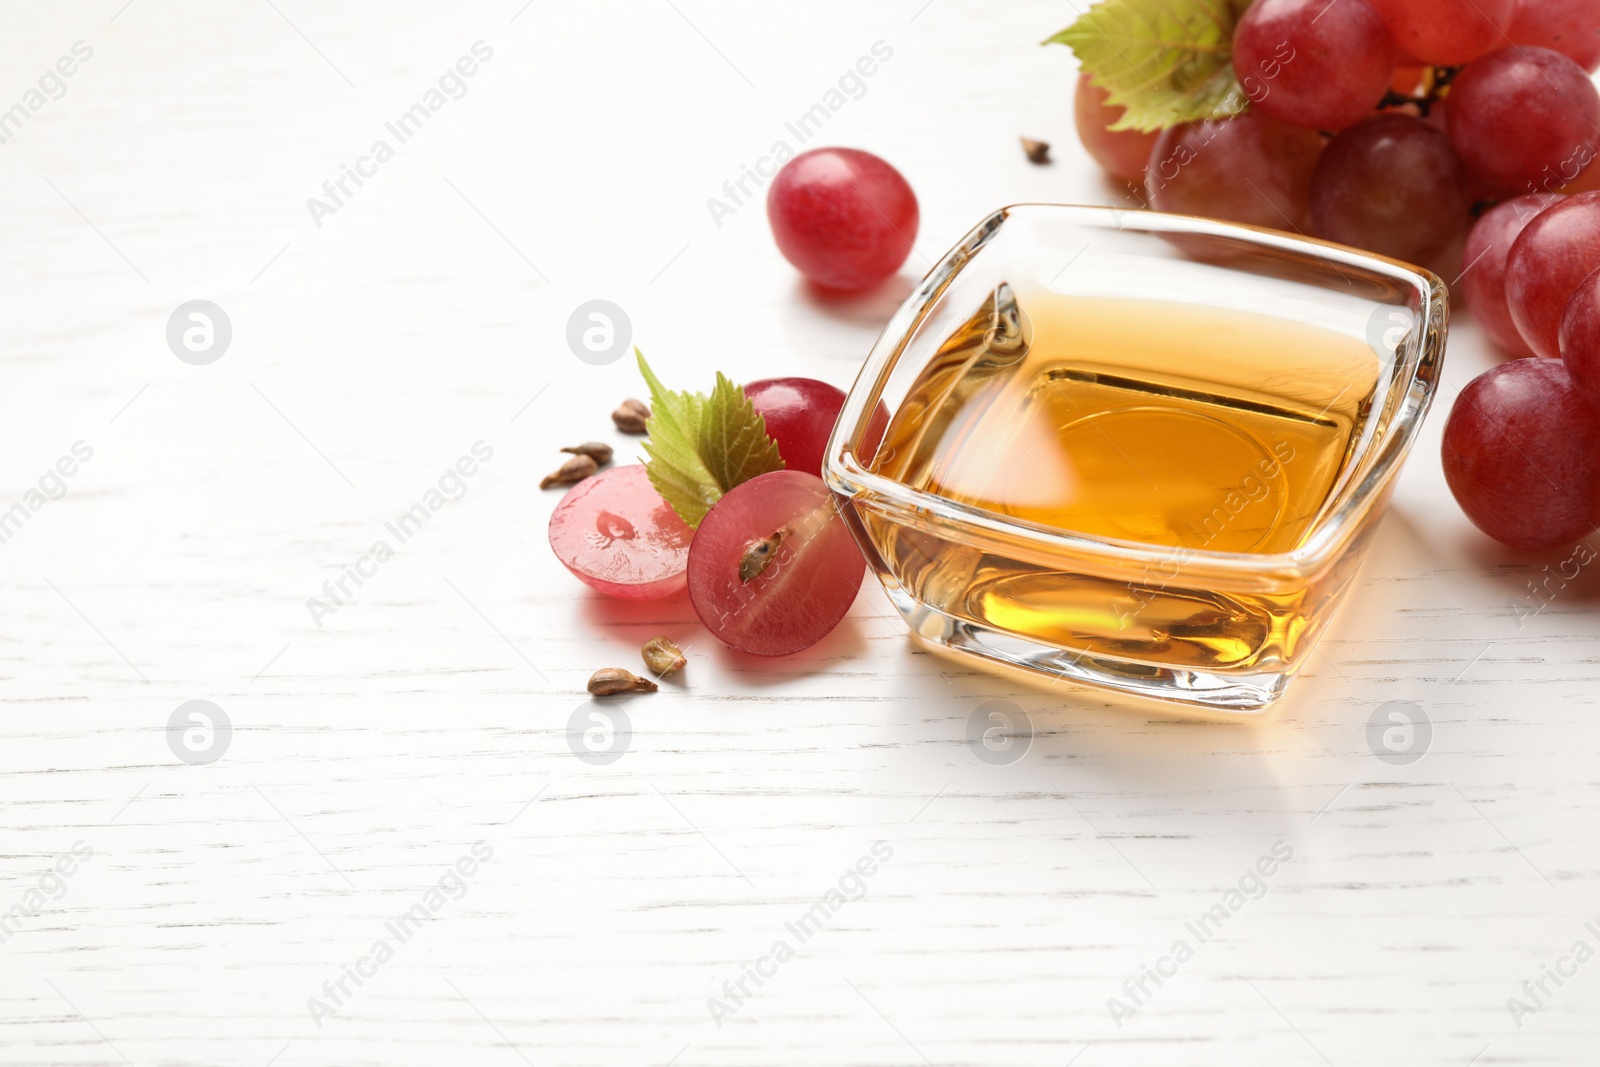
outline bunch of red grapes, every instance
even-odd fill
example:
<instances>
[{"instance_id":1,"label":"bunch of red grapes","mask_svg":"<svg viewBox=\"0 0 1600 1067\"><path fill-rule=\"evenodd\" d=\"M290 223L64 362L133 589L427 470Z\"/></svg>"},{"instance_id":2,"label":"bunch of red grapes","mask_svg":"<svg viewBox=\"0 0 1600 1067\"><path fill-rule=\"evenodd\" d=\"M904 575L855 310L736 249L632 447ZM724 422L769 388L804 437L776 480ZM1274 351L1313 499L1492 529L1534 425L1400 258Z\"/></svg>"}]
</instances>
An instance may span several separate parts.
<instances>
[{"instance_id":1,"label":"bunch of red grapes","mask_svg":"<svg viewBox=\"0 0 1600 1067\"><path fill-rule=\"evenodd\" d=\"M1240 18L1233 40L1233 64L1247 108L1233 117L1177 125L1157 133L1109 130L1123 114L1087 76L1079 79L1076 112L1079 135L1095 160L1113 175L1141 186L1153 208L1301 232L1414 263L1435 264L1467 232L1459 285L1474 316L1494 341L1521 358L1482 374L1460 394L1445 430L1444 470L1451 489L1469 518L1484 532L1507 545L1537 549L1572 542L1600 527L1600 273L1600 152L1600 95L1589 75L1600 63L1600 0L1256 0Z\"/></svg>"}]
</instances>

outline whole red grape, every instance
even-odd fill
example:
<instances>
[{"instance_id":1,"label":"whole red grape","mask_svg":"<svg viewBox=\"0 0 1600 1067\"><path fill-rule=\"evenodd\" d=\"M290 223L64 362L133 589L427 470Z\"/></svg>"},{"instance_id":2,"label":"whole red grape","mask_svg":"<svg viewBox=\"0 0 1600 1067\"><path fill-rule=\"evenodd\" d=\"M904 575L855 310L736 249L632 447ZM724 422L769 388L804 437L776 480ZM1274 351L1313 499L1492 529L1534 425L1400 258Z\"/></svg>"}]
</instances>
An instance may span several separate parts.
<instances>
[{"instance_id":1,"label":"whole red grape","mask_svg":"<svg viewBox=\"0 0 1600 1067\"><path fill-rule=\"evenodd\" d=\"M1253 110L1229 118L1181 124L1164 130L1155 144L1145 178L1149 202L1159 211L1205 216L1276 229L1299 229L1307 219L1311 173L1324 146L1321 136L1315 131L1282 123Z\"/></svg>"},{"instance_id":2,"label":"whole red grape","mask_svg":"<svg viewBox=\"0 0 1600 1067\"><path fill-rule=\"evenodd\" d=\"M1546 47L1566 54L1586 70L1593 71L1600 65L1600 5L1593 0L1519 0L1507 35L1515 44Z\"/></svg>"},{"instance_id":3,"label":"whole red grape","mask_svg":"<svg viewBox=\"0 0 1600 1067\"><path fill-rule=\"evenodd\" d=\"M1519 234L1542 211L1563 199L1558 193L1536 193L1502 202L1484 213L1470 231L1463 252L1463 261L1466 266L1459 284L1474 317L1497 344L1523 358L1535 354L1515 325L1508 307L1505 287L1507 262L1512 245Z\"/></svg>"},{"instance_id":4,"label":"whole red grape","mask_svg":"<svg viewBox=\"0 0 1600 1067\"><path fill-rule=\"evenodd\" d=\"M1600 269L1582 281L1571 297L1562 317L1559 336L1562 358L1578 391L1596 412L1600 419Z\"/></svg>"},{"instance_id":5,"label":"whole red grape","mask_svg":"<svg viewBox=\"0 0 1600 1067\"><path fill-rule=\"evenodd\" d=\"M845 148L821 148L804 152L785 164L771 184L767 198L767 212L776 243L784 256L804 275L823 287L854 292L876 284L896 273L911 251L920 225L917 199L903 176L887 162L867 152Z\"/></svg>"},{"instance_id":6,"label":"whole red grape","mask_svg":"<svg viewBox=\"0 0 1600 1067\"><path fill-rule=\"evenodd\" d=\"M1435 66L1466 63L1505 44L1504 31L1512 22L1515 0L1373 0L1396 44L1407 53Z\"/></svg>"},{"instance_id":7,"label":"whole red grape","mask_svg":"<svg viewBox=\"0 0 1600 1067\"><path fill-rule=\"evenodd\" d=\"M786 468L820 475L825 462L826 447L845 400L844 392L825 382L805 377L786 377L759 380L745 384L744 390L757 413L763 416L767 433L776 443ZM861 453L868 456L874 453L887 424L887 409L880 403L863 436Z\"/></svg>"},{"instance_id":8,"label":"whole red grape","mask_svg":"<svg viewBox=\"0 0 1600 1067\"><path fill-rule=\"evenodd\" d=\"M1130 182L1141 182L1158 133L1133 130L1112 131L1108 128L1122 118L1125 108L1107 105L1108 92L1093 83L1088 74L1080 74L1075 91L1074 108L1076 129L1081 142L1098 165L1109 174Z\"/></svg>"},{"instance_id":9,"label":"whole red grape","mask_svg":"<svg viewBox=\"0 0 1600 1067\"><path fill-rule=\"evenodd\" d=\"M1318 236L1412 262L1425 262L1443 250L1465 225L1468 205L1464 188L1466 175L1445 134L1411 115L1392 113L1367 118L1336 135L1321 156L1312 177L1311 207L1314 230Z\"/></svg>"},{"instance_id":10,"label":"whole red grape","mask_svg":"<svg viewBox=\"0 0 1600 1067\"><path fill-rule=\"evenodd\" d=\"M1312 129L1339 130L1367 116L1384 96L1395 71L1394 48L1383 21L1367 0L1341 0L1333 5L1324 0L1256 0L1239 20L1233 43L1233 62L1241 87L1256 109L1273 118Z\"/></svg>"},{"instance_id":11,"label":"whole red grape","mask_svg":"<svg viewBox=\"0 0 1600 1067\"><path fill-rule=\"evenodd\" d=\"M760 380L746 384L744 390L756 411L763 417L768 435L775 441L786 468L820 475L827 441L846 397L842 390L813 378L787 377Z\"/></svg>"},{"instance_id":12,"label":"whole red grape","mask_svg":"<svg viewBox=\"0 0 1600 1067\"><path fill-rule=\"evenodd\" d=\"M1559 357L1559 327L1562 314L1579 283L1600 263L1600 191L1574 195L1540 213L1525 227L1512 244L1506 265L1505 286L1507 305L1518 331L1538 356Z\"/></svg>"},{"instance_id":13,"label":"whole red grape","mask_svg":"<svg viewBox=\"0 0 1600 1067\"><path fill-rule=\"evenodd\" d=\"M1472 523L1492 538L1510 546L1536 549L1571 543L1589 535L1600 523L1600 415L1581 398L1561 360L1535 358L1509 361L1478 376L1460 393L1446 423L1443 441L1443 469L1452 493Z\"/></svg>"},{"instance_id":14,"label":"whole red grape","mask_svg":"<svg viewBox=\"0 0 1600 1067\"><path fill-rule=\"evenodd\" d=\"M1545 48L1516 46L1499 50L1469 63L1453 80L1448 99L1448 132L1458 154L1470 169L1490 181L1521 192L1556 191L1574 179L1593 162L1600 149L1600 94L1584 69L1566 55Z\"/></svg>"}]
</instances>

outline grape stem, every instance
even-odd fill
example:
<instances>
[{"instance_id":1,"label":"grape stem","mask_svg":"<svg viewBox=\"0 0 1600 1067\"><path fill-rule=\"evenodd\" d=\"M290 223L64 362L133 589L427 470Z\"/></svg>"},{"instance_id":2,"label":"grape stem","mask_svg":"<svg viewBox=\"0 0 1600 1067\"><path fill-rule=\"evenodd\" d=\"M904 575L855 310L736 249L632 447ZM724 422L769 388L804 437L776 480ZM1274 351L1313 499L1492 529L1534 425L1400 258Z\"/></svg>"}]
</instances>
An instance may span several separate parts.
<instances>
[{"instance_id":1,"label":"grape stem","mask_svg":"<svg viewBox=\"0 0 1600 1067\"><path fill-rule=\"evenodd\" d=\"M1427 118L1433 104L1443 98L1450 84L1462 68L1458 66L1441 67L1441 66L1427 68L1423 81L1425 92L1421 95L1411 95L1399 93L1392 89L1387 90L1378 107L1382 109L1415 106L1421 118Z\"/></svg>"}]
</instances>

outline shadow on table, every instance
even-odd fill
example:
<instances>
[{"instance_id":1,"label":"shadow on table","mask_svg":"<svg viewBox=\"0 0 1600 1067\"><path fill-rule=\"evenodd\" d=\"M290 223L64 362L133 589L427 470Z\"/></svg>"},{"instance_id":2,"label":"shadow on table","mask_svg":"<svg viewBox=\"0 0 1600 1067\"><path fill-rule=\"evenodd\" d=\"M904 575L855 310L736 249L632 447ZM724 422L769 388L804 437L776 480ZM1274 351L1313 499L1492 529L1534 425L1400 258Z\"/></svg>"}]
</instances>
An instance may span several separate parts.
<instances>
[{"instance_id":1,"label":"shadow on table","mask_svg":"<svg viewBox=\"0 0 1600 1067\"><path fill-rule=\"evenodd\" d=\"M720 668L737 676L741 684L754 688L773 688L792 683L797 676L817 675L851 661L863 660L869 648L863 628L872 621L847 616L833 631L812 647L786 656L769 657L740 652L721 643L700 621L687 594L664 600L628 601L591 594L579 600L579 615L583 622L611 635L628 632L641 644L660 633L689 651L706 654L715 660Z\"/></svg>"},{"instance_id":2,"label":"shadow on table","mask_svg":"<svg viewBox=\"0 0 1600 1067\"><path fill-rule=\"evenodd\" d=\"M1528 610L1539 612L1541 603L1548 608L1557 608L1563 604L1591 606L1600 600L1600 537L1593 536L1557 547L1539 550L1519 549L1498 544L1474 529L1464 537L1461 554L1479 569L1484 577L1504 587L1508 602L1522 610L1509 609L1514 616Z\"/></svg>"},{"instance_id":3,"label":"shadow on table","mask_svg":"<svg viewBox=\"0 0 1600 1067\"><path fill-rule=\"evenodd\" d=\"M916 279L903 274L898 274L867 290L860 292L845 292L825 288L802 278L795 282L795 293L808 312L818 313L846 323L881 329L915 288Z\"/></svg>"}]
</instances>

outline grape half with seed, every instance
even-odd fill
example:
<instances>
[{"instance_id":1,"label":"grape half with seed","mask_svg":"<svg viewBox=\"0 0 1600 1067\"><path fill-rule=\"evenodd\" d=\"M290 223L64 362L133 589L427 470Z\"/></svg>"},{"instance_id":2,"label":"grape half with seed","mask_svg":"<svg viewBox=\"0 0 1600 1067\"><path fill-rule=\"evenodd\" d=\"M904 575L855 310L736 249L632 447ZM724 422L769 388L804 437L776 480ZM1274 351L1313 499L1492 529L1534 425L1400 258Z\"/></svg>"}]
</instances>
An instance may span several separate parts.
<instances>
[{"instance_id":1,"label":"grape half with seed","mask_svg":"<svg viewBox=\"0 0 1600 1067\"><path fill-rule=\"evenodd\" d=\"M688 557L688 588L694 608L707 629L732 648L759 655L778 656L800 651L822 639L842 620L856 597L864 572L864 561L834 498L819 477L790 469L758 476L735 487L713 506L698 526Z\"/></svg>"}]
</instances>

